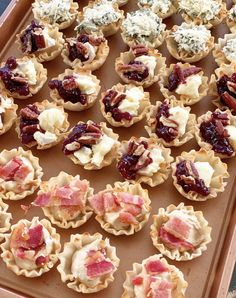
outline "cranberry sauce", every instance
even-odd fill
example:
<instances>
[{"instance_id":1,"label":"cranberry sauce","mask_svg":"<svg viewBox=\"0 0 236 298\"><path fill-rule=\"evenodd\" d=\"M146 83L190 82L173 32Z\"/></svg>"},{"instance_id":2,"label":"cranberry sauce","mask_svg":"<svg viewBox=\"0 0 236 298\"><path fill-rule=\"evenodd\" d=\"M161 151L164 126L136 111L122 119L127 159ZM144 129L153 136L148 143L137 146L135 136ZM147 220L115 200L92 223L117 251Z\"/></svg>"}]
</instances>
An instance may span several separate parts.
<instances>
[{"instance_id":1,"label":"cranberry sauce","mask_svg":"<svg viewBox=\"0 0 236 298\"><path fill-rule=\"evenodd\" d=\"M80 103L84 106L87 102L87 96L86 94L82 94L75 79L72 75L68 76L65 76L63 80L57 80L57 79L49 81L48 85L50 89L57 89L58 92L61 98L66 102L70 102L76 104L76 103Z\"/></svg>"},{"instance_id":2,"label":"cranberry sauce","mask_svg":"<svg viewBox=\"0 0 236 298\"><path fill-rule=\"evenodd\" d=\"M122 100L126 98L126 95L124 94L120 94L119 96L118 92L117 92L113 90L108 90L105 95L103 99L103 103L105 107L105 111L106 113L110 112L111 113L114 120L118 122L119 122L123 119L129 121L132 119L132 115L130 113L126 112L121 112L119 109L119 105L122 101Z\"/></svg>"},{"instance_id":3,"label":"cranberry sauce","mask_svg":"<svg viewBox=\"0 0 236 298\"><path fill-rule=\"evenodd\" d=\"M210 194L210 189L207 187L202 179L200 179L197 171L194 165L191 161L181 161L181 162L177 164L176 170L175 174L177 178L177 182L183 189L186 193L193 191L203 196L206 196Z\"/></svg>"},{"instance_id":4,"label":"cranberry sauce","mask_svg":"<svg viewBox=\"0 0 236 298\"><path fill-rule=\"evenodd\" d=\"M143 63L140 61L132 61L127 64L123 65L124 70L122 74L130 80L133 80L139 82L141 82L147 78L149 74L149 70L147 66Z\"/></svg>"},{"instance_id":5,"label":"cranberry sauce","mask_svg":"<svg viewBox=\"0 0 236 298\"><path fill-rule=\"evenodd\" d=\"M162 116L163 117L167 118L170 116L169 111L169 106L167 101L164 101L158 109L156 116L156 133L158 137L163 139L167 142L171 142L177 137L178 133L178 125L175 129L175 127L170 127L166 126L160 121Z\"/></svg>"},{"instance_id":6,"label":"cranberry sauce","mask_svg":"<svg viewBox=\"0 0 236 298\"><path fill-rule=\"evenodd\" d=\"M46 45L44 37L42 33L42 31L44 28L43 26L38 24L33 20L32 19L31 23L26 29L23 34L20 38L22 45L22 52L25 53L33 53L40 49L42 49L46 47Z\"/></svg>"},{"instance_id":7,"label":"cranberry sauce","mask_svg":"<svg viewBox=\"0 0 236 298\"><path fill-rule=\"evenodd\" d=\"M168 86L165 87L170 91L174 91L179 85L179 84L187 82L184 80L189 76L199 73L202 69L194 66L192 67L181 69L179 65L177 64L175 64L173 70L170 74L168 80Z\"/></svg>"},{"instance_id":8,"label":"cranberry sauce","mask_svg":"<svg viewBox=\"0 0 236 298\"><path fill-rule=\"evenodd\" d=\"M213 112L210 120L208 121L202 122L200 126L200 132L202 137L204 141L212 145L212 149L217 153L218 153L230 156L234 153L234 150L230 143L228 139L229 136L227 131L224 127L229 124L229 121L227 113Z\"/></svg>"},{"instance_id":9,"label":"cranberry sauce","mask_svg":"<svg viewBox=\"0 0 236 298\"><path fill-rule=\"evenodd\" d=\"M41 130L39 126L39 122L38 117L40 113L36 105L34 104L29 104L24 108L20 110L20 134L22 143L27 145L28 144L32 142L36 142L33 136L36 131L41 131Z\"/></svg>"},{"instance_id":10,"label":"cranberry sauce","mask_svg":"<svg viewBox=\"0 0 236 298\"><path fill-rule=\"evenodd\" d=\"M27 79L24 78L16 73L11 72L17 68L17 63L16 58L12 56L8 58L5 64L5 66L0 68L0 77L4 84L6 89L10 91L12 93L17 93L22 96L26 96L30 93L29 89L29 85Z\"/></svg>"},{"instance_id":11,"label":"cranberry sauce","mask_svg":"<svg viewBox=\"0 0 236 298\"><path fill-rule=\"evenodd\" d=\"M235 111L236 111L236 73L234 73L231 77L224 75L216 82L217 86L217 90L220 97L220 99L222 103Z\"/></svg>"}]
</instances>

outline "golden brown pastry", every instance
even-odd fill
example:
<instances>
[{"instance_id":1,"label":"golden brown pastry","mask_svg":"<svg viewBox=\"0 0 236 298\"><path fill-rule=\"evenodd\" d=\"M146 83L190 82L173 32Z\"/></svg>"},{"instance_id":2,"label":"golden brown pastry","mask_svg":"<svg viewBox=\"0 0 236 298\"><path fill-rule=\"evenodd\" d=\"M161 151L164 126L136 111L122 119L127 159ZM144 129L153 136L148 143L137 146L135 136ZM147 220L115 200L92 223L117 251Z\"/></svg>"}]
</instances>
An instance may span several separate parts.
<instances>
[{"instance_id":1,"label":"golden brown pastry","mask_svg":"<svg viewBox=\"0 0 236 298\"><path fill-rule=\"evenodd\" d=\"M5 92L1 92L0 97L0 135L1 135L7 132L11 128L15 121L17 117L16 110L17 112L18 105L14 103L14 102L13 98L6 95Z\"/></svg>"}]
</instances>

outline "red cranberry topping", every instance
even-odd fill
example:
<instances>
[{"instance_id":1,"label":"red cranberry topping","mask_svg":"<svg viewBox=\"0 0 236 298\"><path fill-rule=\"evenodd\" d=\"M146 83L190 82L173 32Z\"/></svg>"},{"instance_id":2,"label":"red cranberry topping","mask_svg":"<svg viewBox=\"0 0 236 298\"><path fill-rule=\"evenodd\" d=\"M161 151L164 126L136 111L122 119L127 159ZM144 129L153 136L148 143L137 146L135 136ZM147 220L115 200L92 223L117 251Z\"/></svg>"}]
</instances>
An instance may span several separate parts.
<instances>
[{"instance_id":1,"label":"red cranberry topping","mask_svg":"<svg viewBox=\"0 0 236 298\"><path fill-rule=\"evenodd\" d=\"M132 51L135 57L143 56L144 55L148 55L149 50L146 46L142 45L137 45L133 47L132 46Z\"/></svg>"},{"instance_id":2,"label":"red cranberry topping","mask_svg":"<svg viewBox=\"0 0 236 298\"><path fill-rule=\"evenodd\" d=\"M39 256L35 261L35 263L38 267L43 266L49 261L49 257L48 256L44 257L46 256Z\"/></svg>"},{"instance_id":3,"label":"red cranberry topping","mask_svg":"<svg viewBox=\"0 0 236 298\"><path fill-rule=\"evenodd\" d=\"M235 111L236 111L236 73L234 73L231 77L224 75L216 82L217 86L218 93L220 97L220 99L222 103Z\"/></svg>"},{"instance_id":4,"label":"red cranberry topping","mask_svg":"<svg viewBox=\"0 0 236 298\"><path fill-rule=\"evenodd\" d=\"M195 66L183 69L182 70L178 64L175 64L173 70L170 74L168 80L168 86L165 88L168 88L169 91L173 91L182 83L186 83L186 81L185 79L189 76L199 73L202 69L198 67L195 67Z\"/></svg>"},{"instance_id":5,"label":"red cranberry topping","mask_svg":"<svg viewBox=\"0 0 236 298\"><path fill-rule=\"evenodd\" d=\"M139 170L146 167L151 163L152 163L152 158L150 157L150 153L147 149L148 147L148 143L144 141L140 142L131 141L129 144L128 148L127 153L123 155L117 165L117 167L120 173L125 179L132 180L136 178L136 175Z\"/></svg>"},{"instance_id":6,"label":"red cranberry topping","mask_svg":"<svg viewBox=\"0 0 236 298\"><path fill-rule=\"evenodd\" d=\"M165 100L161 105L158 110L156 116L156 133L158 137L163 139L167 142L171 142L177 137L178 133L178 123L176 127L172 127L166 126L160 121L161 117L163 117L167 118L170 116L169 111L169 105L167 101ZM175 124L177 123L173 121Z\"/></svg>"},{"instance_id":7,"label":"red cranberry topping","mask_svg":"<svg viewBox=\"0 0 236 298\"><path fill-rule=\"evenodd\" d=\"M50 80L48 84L49 88L52 89L57 89L58 92L61 98L63 98L65 102L80 103L84 106L87 102L87 96L86 94L82 94L73 76L65 76L63 80Z\"/></svg>"},{"instance_id":8,"label":"red cranberry topping","mask_svg":"<svg viewBox=\"0 0 236 298\"><path fill-rule=\"evenodd\" d=\"M17 67L17 63L16 58L12 56L8 58L6 62L4 67L0 68L0 77L4 84L7 90L8 90L13 93L15 92L19 94L19 95L26 96L30 93L29 88L29 86L27 80L18 74L13 73L12 70L13 70Z\"/></svg>"},{"instance_id":9,"label":"red cranberry topping","mask_svg":"<svg viewBox=\"0 0 236 298\"><path fill-rule=\"evenodd\" d=\"M105 106L105 111L106 113L110 112L111 113L114 120L119 122L123 119L129 121L132 119L132 115L130 113L126 112L121 112L119 109L119 105L122 101L122 100L126 98L126 95L124 94L117 95L119 93L113 90L108 90L105 95L103 99L103 103Z\"/></svg>"},{"instance_id":10,"label":"red cranberry topping","mask_svg":"<svg viewBox=\"0 0 236 298\"><path fill-rule=\"evenodd\" d=\"M200 132L202 137L204 141L212 145L212 149L216 152L222 154L224 154L230 156L234 153L234 150L230 143L228 139L229 136L227 131L224 127L229 124L229 121L227 113L213 112L210 120L208 121L202 122L200 126Z\"/></svg>"},{"instance_id":11,"label":"red cranberry topping","mask_svg":"<svg viewBox=\"0 0 236 298\"><path fill-rule=\"evenodd\" d=\"M143 63L140 61L132 61L127 64L123 65L123 71L124 76L131 80L138 81L136 82L141 82L147 78L149 74L149 70L147 66Z\"/></svg>"},{"instance_id":12,"label":"red cranberry topping","mask_svg":"<svg viewBox=\"0 0 236 298\"><path fill-rule=\"evenodd\" d=\"M181 162L177 164L176 171L175 176L176 174L177 179L177 183L182 186L183 190L187 193L191 191L193 191L203 196L206 196L210 194L210 189L207 187L202 179L200 179L197 171L194 165L191 161L181 161Z\"/></svg>"}]
</instances>

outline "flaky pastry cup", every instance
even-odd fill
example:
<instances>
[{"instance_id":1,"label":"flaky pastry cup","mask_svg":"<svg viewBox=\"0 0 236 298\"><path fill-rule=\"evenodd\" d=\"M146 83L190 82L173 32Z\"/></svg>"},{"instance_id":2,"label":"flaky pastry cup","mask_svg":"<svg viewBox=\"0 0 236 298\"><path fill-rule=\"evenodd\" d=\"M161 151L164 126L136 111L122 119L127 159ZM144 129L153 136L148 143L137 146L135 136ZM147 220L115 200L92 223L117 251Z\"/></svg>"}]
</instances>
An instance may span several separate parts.
<instances>
[{"instance_id":1,"label":"flaky pastry cup","mask_svg":"<svg viewBox=\"0 0 236 298\"><path fill-rule=\"evenodd\" d=\"M108 136L109 137L113 138L115 141L115 142L111 150L105 155L103 160L100 166L96 166L96 165L90 162L84 165L72 154L68 155L68 156L74 163L82 166L87 170L98 170L104 167L111 165L111 164L115 158L116 158L118 149L120 145L120 142L118 141L119 135L113 132L114 131L110 128L108 128L105 122L100 122L102 132Z\"/></svg>"},{"instance_id":2,"label":"flaky pastry cup","mask_svg":"<svg viewBox=\"0 0 236 298\"><path fill-rule=\"evenodd\" d=\"M65 29L69 27L73 24L76 19L78 12L78 10L79 6L77 2L73 2L73 0L70 0L70 13L71 17L64 21L58 24L59 23L56 23L50 22L50 18L47 16L46 16L42 19L36 8L38 0L37 0L33 3L32 4L32 11L35 19L38 20L41 24L48 25L59 26L57 27L61 30ZM43 0L44 2L48 2L48 0Z\"/></svg>"},{"instance_id":3,"label":"flaky pastry cup","mask_svg":"<svg viewBox=\"0 0 236 298\"><path fill-rule=\"evenodd\" d=\"M4 149L0 154L0 166L4 165L8 162L14 157L24 157L29 160L31 164L34 169L34 178L31 182L30 180L26 185L19 185L14 188L14 192L13 190L9 190L9 192L5 187L4 182L0 182L0 199L13 200L19 200L24 198L29 195L33 194L35 190L39 187L43 173L42 169L39 164L39 158L35 157L30 150L26 151L21 147L16 148L18 149L15 148L11 150L8 150Z\"/></svg>"},{"instance_id":4,"label":"flaky pastry cup","mask_svg":"<svg viewBox=\"0 0 236 298\"><path fill-rule=\"evenodd\" d=\"M158 136L155 131L156 129L156 115L158 110L162 103L163 102L157 101L154 107L153 105L150 106L146 115L147 119L147 124L145 128L150 138L156 138L158 142L163 144L166 147L170 147L174 146L177 147L183 145L194 137L196 122L196 115L194 114L189 114L189 117L187 122L186 127L185 133L181 136L177 136L174 140L170 142L166 142L163 138L158 137ZM170 108L179 106L180 107L185 109L186 110L190 111L190 107L184 107L183 103L182 102L178 103L174 98L169 98L168 103Z\"/></svg>"},{"instance_id":5,"label":"flaky pastry cup","mask_svg":"<svg viewBox=\"0 0 236 298\"><path fill-rule=\"evenodd\" d=\"M66 133L70 125L67 119L68 119L68 114L65 112L63 107L53 102L49 102L48 100L44 100L41 102L37 102L35 103L37 106L40 112L42 112L46 110L51 108L55 108L59 110L64 113L65 118L62 127L59 128L61 129L55 128L55 129L53 133L57 136L57 140L48 144L43 145L39 144L36 140L30 143L26 144L24 144L26 147L31 148L35 146L39 150L44 150L52 147L56 145L62 141L60 140L63 140ZM21 131L20 129L21 117L19 116L16 121L16 131L19 139L21 140Z\"/></svg>"},{"instance_id":6,"label":"flaky pastry cup","mask_svg":"<svg viewBox=\"0 0 236 298\"><path fill-rule=\"evenodd\" d=\"M232 34L225 34L223 39L221 38L218 39L218 43L214 45L216 46L215 47L212 53L218 66L221 66L223 64L231 64L231 61L228 60L225 55L223 51L222 50L228 41L232 39L236 39L236 32Z\"/></svg>"},{"instance_id":7,"label":"flaky pastry cup","mask_svg":"<svg viewBox=\"0 0 236 298\"><path fill-rule=\"evenodd\" d=\"M131 235L135 233L136 232L140 231L147 222L149 218L151 210L151 201L149 198L148 192L147 190L142 188L140 184L136 183L132 184L126 181L124 182L115 182L114 184L114 188L111 184L107 184L105 190L102 191L98 193L116 192L114 193L121 192L125 192L133 195L137 195L141 197L144 201L144 204L146 213L145 214L141 216L141 220L137 220L140 222L137 225L131 224L126 228L119 230L115 229L115 227L110 224L111 223L106 222L103 215L96 215L95 219L97 220L103 229L107 232L117 236L120 235Z\"/></svg>"},{"instance_id":8,"label":"flaky pastry cup","mask_svg":"<svg viewBox=\"0 0 236 298\"><path fill-rule=\"evenodd\" d=\"M197 118L197 124L195 134L197 142L200 147L205 149L208 150L213 150L216 156L220 157L222 159L230 158L236 155L236 141L234 140L230 140L230 143L234 150L234 152L233 154L229 156L225 154L218 153L214 151L212 146L211 144L204 141L201 136L200 130L200 126L202 122L209 121L211 118L212 113L213 112L209 111L208 112L204 114ZM223 112L225 113L228 115L229 123L228 125L232 125L232 126L236 127L236 116L233 116L229 109L227 109ZM216 109L215 112L222 112L220 109Z\"/></svg>"},{"instance_id":9,"label":"flaky pastry cup","mask_svg":"<svg viewBox=\"0 0 236 298\"><path fill-rule=\"evenodd\" d=\"M235 8L236 6L234 5L233 5L230 10L227 11L226 19L226 23L229 28L229 29L232 33L236 33L236 18L231 16L232 10L234 11L236 8Z\"/></svg>"},{"instance_id":10,"label":"flaky pastry cup","mask_svg":"<svg viewBox=\"0 0 236 298\"><path fill-rule=\"evenodd\" d=\"M59 258L60 264L56 267L60 274L62 282L66 283L69 288L77 292L84 293L94 293L102 290L108 287L109 284L114 281L113 273L108 273L102 281L103 282L93 287L90 287L83 283L78 279L74 277L71 271L72 260L74 253L82 248L86 245L97 240L101 240L106 246L107 257L111 260L113 264L116 268L115 267L115 271L119 265L120 260L116 255L116 247L110 246L108 237L103 241L102 236L99 232L92 235L86 232L87 233L72 235L70 237L70 242L65 243L63 251L59 254Z\"/></svg>"},{"instance_id":11,"label":"flaky pastry cup","mask_svg":"<svg viewBox=\"0 0 236 298\"><path fill-rule=\"evenodd\" d=\"M56 58L61 52L65 41L63 37L63 33L59 32L59 31L58 27L54 27L50 25L47 25L48 31L48 35L56 42L54 46L47 47L32 53L25 53L23 52L24 55L31 57L36 57L36 59L40 62L50 61ZM22 44L20 38L22 36L23 36L27 27L26 28L22 30L19 34L16 35L16 41L18 45L19 50L22 52Z\"/></svg>"},{"instance_id":12,"label":"flaky pastry cup","mask_svg":"<svg viewBox=\"0 0 236 298\"><path fill-rule=\"evenodd\" d=\"M225 19L227 11L226 8L226 3L225 3L221 0L215 0L216 3L217 1L220 5L220 10L218 13L213 19L209 20L204 20L202 17L198 16L193 18L184 11L182 9L181 14L181 15L185 22L188 23L193 23L196 25L203 25L207 28L209 29L218 25Z\"/></svg>"},{"instance_id":13,"label":"flaky pastry cup","mask_svg":"<svg viewBox=\"0 0 236 298\"><path fill-rule=\"evenodd\" d=\"M163 208L159 208L158 213L153 216L153 223L151 226L151 231L150 233L153 244L160 252L162 254L173 260L180 261L184 261L191 260L202 255L203 251L207 250L207 244L211 242L211 232L212 228L208 226L208 221L204 217L202 211L194 211L194 208L191 206L185 206L184 203L181 203L177 206L172 204L167 207L166 210ZM180 252L177 248L173 249L169 248L163 244L161 240L158 235L160 229L163 224L168 221L168 217L166 213L171 212L175 210L186 210L191 214L195 215L201 227L200 231L202 235L201 243L192 251L186 251Z\"/></svg>"},{"instance_id":14,"label":"flaky pastry cup","mask_svg":"<svg viewBox=\"0 0 236 298\"><path fill-rule=\"evenodd\" d=\"M28 95L20 95L19 93L15 92L10 92L5 86L5 85L1 79L0 80L0 89L2 89L8 96L19 99L26 99L33 96L35 94L41 89L47 80L47 69L43 67L43 65L37 61L38 60L34 57L31 57L25 56L21 58L17 58L16 61L26 61L31 60L34 64L36 72L37 78L37 83L34 85L30 85L29 83L29 91L30 91ZM1 62L1 67L4 67L5 63L4 61L2 64Z\"/></svg>"},{"instance_id":15,"label":"flaky pastry cup","mask_svg":"<svg viewBox=\"0 0 236 298\"><path fill-rule=\"evenodd\" d=\"M163 71L159 82L160 90L163 95L165 98L174 97L176 100L185 105L192 105L200 101L203 97L207 95L208 91L208 77L203 75L204 74L203 70L198 73L201 77L202 81L201 85L199 87L199 96L197 97L191 97L188 95L179 94L174 91L176 90L170 91L169 91L167 87L168 85L168 79L170 75L174 68L174 64L170 64L169 68L167 68ZM182 63L178 62L177 64L183 69L189 68L194 66L188 63Z\"/></svg>"},{"instance_id":16,"label":"flaky pastry cup","mask_svg":"<svg viewBox=\"0 0 236 298\"><path fill-rule=\"evenodd\" d=\"M31 278L38 277L47 272L54 266L58 259L58 255L61 249L60 239L60 235L57 233L55 228L51 226L51 223L46 219L41 219L40 221L38 217L34 217L31 222L25 219L21 219L17 224L11 226L11 233L4 235L5 240L0 246L2 250L1 258L6 264L7 268L13 271L17 276L22 275ZM11 251L10 247L11 235L13 231L18 225L22 223L28 227L33 223L37 223L37 222L43 225L43 227L47 229L50 235L54 239L53 249L53 253L50 254L50 260L42 267L35 269L29 270L20 268L16 263L13 253Z\"/></svg>"},{"instance_id":17,"label":"flaky pastry cup","mask_svg":"<svg viewBox=\"0 0 236 298\"><path fill-rule=\"evenodd\" d=\"M152 56L156 58L156 66L154 71L154 75L153 77L149 76L147 78L140 82L128 79L119 69L119 67L130 62L135 59L135 57L131 49L129 51L121 53L119 57L115 59L115 70L122 80L124 82L127 84L133 84L137 86L143 86L143 88L146 88L150 86L156 82L160 79L162 73L163 73L166 66L165 62L166 60L158 50L154 49L149 49L148 54L148 56Z\"/></svg>"},{"instance_id":18,"label":"flaky pastry cup","mask_svg":"<svg viewBox=\"0 0 236 298\"><path fill-rule=\"evenodd\" d=\"M68 220L63 214L63 210L61 211L59 206L52 206L42 207L43 212L46 217L48 217L52 224L54 224L61 228L67 229L70 228L76 228L84 224L92 215L92 210L86 203L86 205L83 211L78 210L73 218ZM61 187L69 183L73 180L73 176L61 171L56 177L52 177L47 181L42 181L38 195L52 191L56 187ZM86 194L86 198L93 195L93 188L89 187Z\"/></svg>"},{"instance_id":19,"label":"flaky pastry cup","mask_svg":"<svg viewBox=\"0 0 236 298\"><path fill-rule=\"evenodd\" d=\"M119 7L120 7L128 3L129 0L112 0L112 1L117 3Z\"/></svg>"},{"instance_id":20,"label":"flaky pastry cup","mask_svg":"<svg viewBox=\"0 0 236 298\"><path fill-rule=\"evenodd\" d=\"M87 70L94 71L100 68L105 62L108 56L110 50L108 45L108 41L106 39L105 42L103 42L99 45L97 49L96 56L92 61L88 63L85 61L86 62L81 62L80 58L79 60L78 58L72 61L69 58L68 42L66 42L63 49L61 53L62 59L63 57L63 62L73 68L76 68L80 70Z\"/></svg>"},{"instance_id":21,"label":"flaky pastry cup","mask_svg":"<svg viewBox=\"0 0 236 298\"><path fill-rule=\"evenodd\" d=\"M224 180L225 178L229 178L229 174L227 170L227 164L222 162L219 157L215 157L214 151L201 148L199 151L193 150L186 152L182 152L180 156L176 157L175 162L171 164L172 169L172 173L173 183L175 187L181 195L190 200L197 201L205 201L209 199L213 199L216 198L218 193L223 192L227 184ZM185 160L187 161L198 162L207 162L211 165L214 170L211 180L210 185L210 194L206 196L201 195L195 192L191 191L187 193L183 190L182 186L177 183L177 179L176 175L175 175L178 163Z\"/></svg>"},{"instance_id":22,"label":"flaky pastry cup","mask_svg":"<svg viewBox=\"0 0 236 298\"><path fill-rule=\"evenodd\" d=\"M121 297L122 298L135 298L137 297L134 292L134 286L132 282L134 278L140 274L141 274L143 268L148 261L155 260L160 260L163 265L168 268L171 275L171 281L173 281L175 288L171 297L176 298L184 298L185 296L185 292L188 285L188 284L184 279L183 273L175 266L173 265L169 265L166 259L160 254L155 254L143 260L141 264L137 263L133 263L133 267L132 271L126 271L126 279L123 285L124 291L124 292Z\"/></svg>"},{"instance_id":23,"label":"flaky pastry cup","mask_svg":"<svg viewBox=\"0 0 236 298\"><path fill-rule=\"evenodd\" d=\"M0 135L2 135L11 129L11 128L16 120L17 116L17 114L16 112L18 108L18 105L14 103L14 99L12 97L6 96L8 95L4 92L1 92L0 97L0 101L1 99L1 97L8 98L12 101L12 104L10 108L7 108L3 114L3 118L1 113L0 116L1 117L2 117L3 126L0 130Z\"/></svg>"},{"instance_id":24,"label":"flaky pastry cup","mask_svg":"<svg viewBox=\"0 0 236 298\"><path fill-rule=\"evenodd\" d=\"M178 49L178 45L173 36L171 36L171 33L176 31L178 27L177 25L174 25L172 29L168 31L167 37L166 38L166 42L167 48L169 52L172 56L178 60L190 63L199 61L200 60L207 56L214 47L214 38L212 35L210 38L207 42L206 45L206 50L204 51L202 51L196 54L191 54L183 50L179 51ZM192 25L190 24L189 24L190 26Z\"/></svg>"},{"instance_id":25,"label":"flaky pastry cup","mask_svg":"<svg viewBox=\"0 0 236 298\"><path fill-rule=\"evenodd\" d=\"M164 19L169 17L175 13L177 12L177 8L178 4L174 2L176 2L177 1L172 1L171 6L170 4L169 10L165 13L164 13L159 10L154 10L152 7L152 5L146 4L141 4L139 0L138 2L138 7L141 8L149 8L153 10L153 12L157 14L160 18Z\"/></svg>"},{"instance_id":26,"label":"flaky pastry cup","mask_svg":"<svg viewBox=\"0 0 236 298\"><path fill-rule=\"evenodd\" d=\"M72 111L80 111L88 109L94 105L99 93L101 88L100 84L100 80L94 75L91 74L91 71L87 70L74 69L74 70L70 69L66 69L64 73L57 75L59 76L51 79L54 80L63 80L65 76L76 74L85 75L89 75L96 84L95 92L87 96L88 100L87 104L83 105L79 102L77 103L73 103L69 101L65 101L59 94L57 90L57 89L50 90L50 96L57 104L62 106L66 109Z\"/></svg>"},{"instance_id":27,"label":"flaky pastry cup","mask_svg":"<svg viewBox=\"0 0 236 298\"><path fill-rule=\"evenodd\" d=\"M0 201L0 241L1 243L4 238L4 236L3 234L7 232L10 229L11 225L10 221L12 220L12 214L7 212L9 206L6 204L1 200Z\"/></svg>"},{"instance_id":28,"label":"flaky pastry cup","mask_svg":"<svg viewBox=\"0 0 236 298\"><path fill-rule=\"evenodd\" d=\"M124 11L119 9L118 3L113 2L112 5L115 10L115 11L120 13L120 18L115 22L105 25L97 26L97 30L96 31L102 32L105 37L106 37L116 34L119 29L121 25L124 18ZM87 7L86 5L83 9L83 11L78 12L77 21L78 25L79 24L83 21L84 17L85 16L83 16L86 9L87 8L91 8L96 4L100 2L99 0L94 0L96 1L89 1Z\"/></svg>"},{"instance_id":29,"label":"flaky pastry cup","mask_svg":"<svg viewBox=\"0 0 236 298\"><path fill-rule=\"evenodd\" d=\"M105 108L105 106L103 102L103 99L107 91L102 92L100 100L100 104L101 110L103 116L107 121L110 124L115 127L129 127L138 122L142 120L146 114L147 110L150 105L150 97L149 92L144 92L142 85L137 87L142 91L144 96L139 102L140 104L138 110L138 114L137 116L133 116L131 120L130 121L123 118L121 121L117 121L112 117L112 113L110 112L106 113ZM120 93L124 93L127 90L136 86L131 84L123 85L119 83L110 88L110 89L116 91Z\"/></svg>"},{"instance_id":30,"label":"flaky pastry cup","mask_svg":"<svg viewBox=\"0 0 236 298\"><path fill-rule=\"evenodd\" d=\"M144 141L148 143L148 150L150 150L154 148L160 148L162 151L162 155L165 161L164 162L160 164L160 169L150 177L141 175L137 173L136 178L135 180L129 180L129 182L134 183L143 183L147 184L152 187L156 186L163 183L168 177L170 173L170 165L173 161L174 159L171 155L171 151L169 148L165 148L162 144L158 143L156 139L152 138L148 138L142 137L138 138L134 137L131 137L131 139L127 141L122 141L120 146L118 152L117 162L121 159L123 155L127 153L129 143L132 141L141 140L139 141Z\"/></svg>"}]
</instances>

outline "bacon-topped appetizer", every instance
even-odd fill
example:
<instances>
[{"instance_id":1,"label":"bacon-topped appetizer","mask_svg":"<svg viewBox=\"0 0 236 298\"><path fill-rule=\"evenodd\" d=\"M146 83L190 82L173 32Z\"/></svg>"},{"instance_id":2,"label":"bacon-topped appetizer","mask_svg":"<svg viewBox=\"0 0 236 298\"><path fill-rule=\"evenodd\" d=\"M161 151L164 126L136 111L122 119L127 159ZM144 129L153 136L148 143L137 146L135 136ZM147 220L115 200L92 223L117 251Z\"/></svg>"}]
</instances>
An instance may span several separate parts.
<instances>
[{"instance_id":1,"label":"bacon-topped appetizer","mask_svg":"<svg viewBox=\"0 0 236 298\"><path fill-rule=\"evenodd\" d=\"M184 298L186 289L188 284L184 279L183 273L176 267L172 265L169 265L165 258L163 258L161 254L157 254L147 258L143 260L141 264L137 263L133 263L133 271L126 271L126 279L123 285L124 291L122 298L139 298L143 297L162 298Z\"/></svg>"},{"instance_id":2,"label":"bacon-topped appetizer","mask_svg":"<svg viewBox=\"0 0 236 298\"><path fill-rule=\"evenodd\" d=\"M199 256L207 249L207 245L211 240L211 230L201 211L194 211L193 206L184 206L184 203L181 203L177 206L173 205L169 205L166 209L160 208L157 215L153 215L153 223L151 227L151 236L154 246L164 255L174 260L181 261L189 260Z\"/></svg>"},{"instance_id":3,"label":"bacon-topped appetizer","mask_svg":"<svg viewBox=\"0 0 236 298\"><path fill-rule=\"evenodd\" d=\"M11 227L11 233L4 235L5 242L1 244L2 253L1 256L8 268L18 275L22 275L31 278L40 276L50 270L58 260L58 254L61 248L60 241L60 235L56 233L56 230L51 225L49 221L45 219L39 220L39 217L35 217L30 221L23 219Z\"/></svg>"},{"instance_id":4,"label":"bacon-topped appetizer","mask_svg":"<svg viewBox=\"0 0 236 298\"><path fill-rule=\"evenodd\" d=\"M17 112L18 105L14 103L14 102L13 98L6 95L5 92L1 92L0 97L0 135L4 134L5 133L11 128L17 117L16 110Z\"/></svg>"},{"instance_id":5,"label":"bacon-topped appetizer","mask_svg":"<svg viewBox=\"0 0 236 298\"><path fill-rule=\"evenodd\" d=\"M10 222L12 218L12 214L7 212L9 206L6 204L1 201L3 200L0 200L0 241L1 243L4 238L4 233L5 233L9 230L11 225Z\"/></svg>"},{"instance_id":6,"label":"bacon-topped appetizer","mask_svg":"<svg viewBox=\"0 0 236 298\"><path fill-rule=\"evenodd\" d=\"M117 73L124 82L128 84L133 84L137 86L142 86L146 88L150 86L160 79L160 74L164 71L166 58L164 58L158 50L151 49L141 44L137 44L139 45L134 46L128 51L123 53L116 59L115 64L115 69Z\"/></svg>"},{"instance_id":7,"label":"bacon-topped appetizer","mask_svg":"<svg viewBox=\"0 0 236 298\"><path fill-rule=\"evenodd\" d=\"M130 235L135 233L142 229L142 228L148 220L150 213L151 209L150 204L151 202L148 195L148 191L142 188L140 184L130 184L127 182L115 182L114 187L108 184L105 190L101 191L88 199L91 206L95 213L97 214L96 219L104 230L115 235Z\"/></svg>"},{"instance_id":8,"label":"bacon-topped appetizer","mask_svg":"<svg viewBox=\"0 0 236 298\"><path fill-rule=\"evenodd\" d=\"M114 281L113 275L119 265L119 259L116 255L116 251L115 247L111 246L108 237L103 241L101 233L96 233L92 235L88 233L71 235L70 242L65 243L64 249L59 256L60 263L57 268L61 276L61 280L67 284L67 286L75 291L82 293L94 293L108 287L109 284Z\"/></svg>"},{"instance_id":9,"label":"bacon-topped appetizer","mask_svg":"<svg viewBox=\"0 0 236 298\"><path fill-rule=\"evenodd\" d=\"M42 169L39 164L39 159L32 155L31 151L25 151L20 147L17 149L7 150L3 150L0 154L0 199L4 199L17 200L22 199L31 194L37 189L41 182L41 178L43 175Z\"/></svg>"},{"instance_id":10,"label":"bacon-topped appetizer","mask_svg":"<svg viewBox=\"0 0 236 298\"><path fill-rule=\"evenodd\" d=\"M93 188L90 187L89 181L85 180L81 180L79 175L74 176L74 177L64 172L60 172L58 176L50 178L48 181L43 181L40 186L40 190L38 192L37 197L32 204L34 206L42 207L43 212L50 220L54 224L62 228L75 228L80 226L86 222L90 218L92 214L92 210L87 203L87 198L93 195Z\"/></svg>"}]
</instances>

